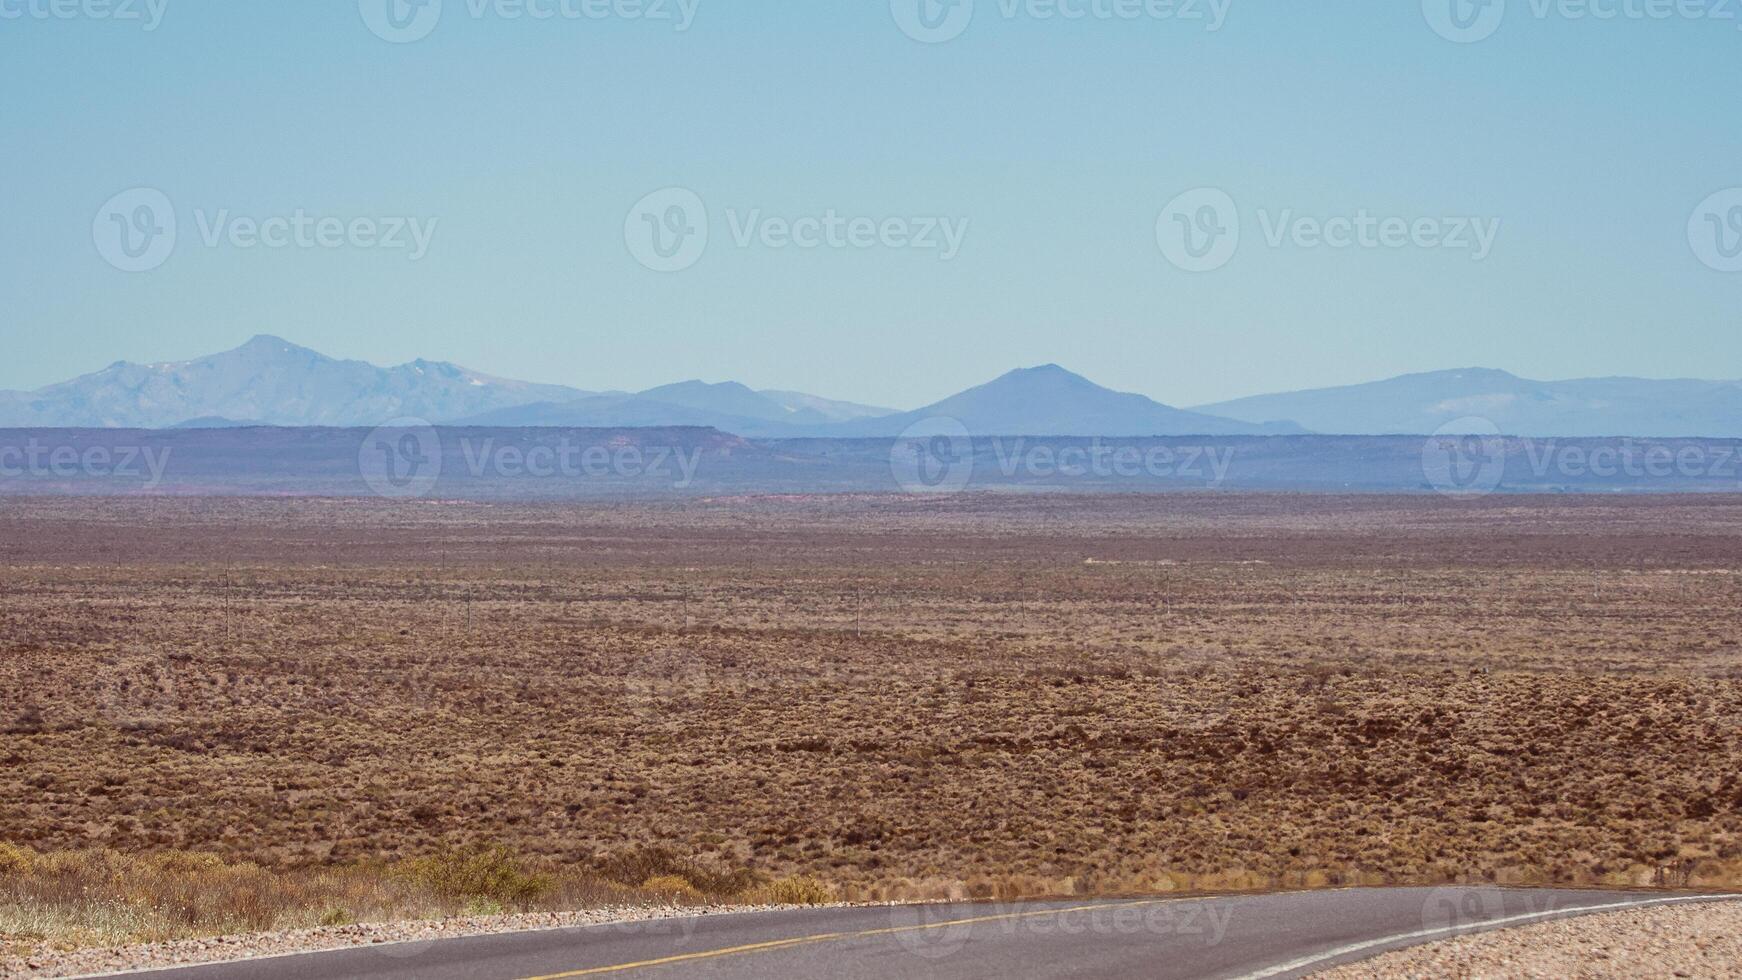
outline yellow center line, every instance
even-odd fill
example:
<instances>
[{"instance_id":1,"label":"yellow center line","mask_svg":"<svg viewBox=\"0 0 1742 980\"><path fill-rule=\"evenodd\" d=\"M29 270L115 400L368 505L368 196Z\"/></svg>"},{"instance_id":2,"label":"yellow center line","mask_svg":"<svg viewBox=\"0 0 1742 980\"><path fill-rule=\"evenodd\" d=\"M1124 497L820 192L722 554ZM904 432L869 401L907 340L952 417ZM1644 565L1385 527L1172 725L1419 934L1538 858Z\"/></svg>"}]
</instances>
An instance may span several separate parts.
<instances>
[{"instance_id":1,"label":"yellow center line","mask_svg":"<svg viewBox=\"0 0 1742 980\"><path fill-rule=\"evenodd\" d=\"M767 951L830 941L855 939L997 921L1004 921L1099 910L1146 906L1179 899L1151 899L1116 903L1100 903L1067 908L982 916L909 926L890 927L852 932L825 933L742 945L712 950L524 978L524 980L553 980L611 973L692 961Z\"/></svg>"}]
</instances>

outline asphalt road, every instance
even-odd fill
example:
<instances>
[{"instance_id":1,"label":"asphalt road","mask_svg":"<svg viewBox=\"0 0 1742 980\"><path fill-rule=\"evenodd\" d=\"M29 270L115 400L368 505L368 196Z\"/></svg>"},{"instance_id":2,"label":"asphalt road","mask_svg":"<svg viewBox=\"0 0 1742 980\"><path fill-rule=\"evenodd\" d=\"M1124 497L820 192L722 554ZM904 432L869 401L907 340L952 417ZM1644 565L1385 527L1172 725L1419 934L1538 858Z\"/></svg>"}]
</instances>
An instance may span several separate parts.
<instances>
[{"instance_id":1,"label":"asphalt road","mask_svg":"<svg viewBox=\"0 0 1742 980\"><path fill-rule=\"evenodd\" d=\"M1236 978L1293 977L1396 947L1610 906L1711 899L1617 892L1472 888L1381 888L1224 897L810 909L797 911L731 914L370 947L129 974L159 980L476 980L612 976L691 980L790 978Z\"/></svg>"}]
</instances>

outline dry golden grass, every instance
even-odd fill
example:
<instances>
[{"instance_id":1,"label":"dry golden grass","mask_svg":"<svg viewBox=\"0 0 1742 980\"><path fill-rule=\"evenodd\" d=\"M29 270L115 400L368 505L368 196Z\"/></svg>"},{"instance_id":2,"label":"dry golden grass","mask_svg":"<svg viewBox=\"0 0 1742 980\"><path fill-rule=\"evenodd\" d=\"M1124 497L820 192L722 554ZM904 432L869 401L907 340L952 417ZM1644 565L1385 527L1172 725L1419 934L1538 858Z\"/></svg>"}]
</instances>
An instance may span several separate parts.
<instances>
[{"instance_id":1,"label":"dry golden grass","mask_svg":"<svg viewBox=\"0 0 1742 980\"><path fill-rule=\"evenodd\" d=\"M720 500L655 506L525 506L214 500L8 502L0 533L0 838L46 851L105 849L136 857L192 851L295 881L497 841L554 882L573 869L659 894L775 894L875 898L1459 881L1663 885L1742 885L1742 506L1734 498L1348 498L1228 495L1185 497Z\"/></svg>"},{"instance_id":2,"label":"dry golden grass","mask_svg":"<svg viewBox=\"0 0 1742 980\"><path fill-rule=\"evenodd\" d=\"M610 876L629 873L644 854L587 866L538 867L498 845L459 848L416 859L325 867L267 869L251 863L229 863L209 853L170 851L130 854L108 850L40 852L0 842L0 946L76 948L375 922L663 903L681 905L755 901L776 904L817 904L831 900L822 885L799 879L721 878L668 857L660 858L671 870L637 885Z\"/></svg>"}]
</instances>

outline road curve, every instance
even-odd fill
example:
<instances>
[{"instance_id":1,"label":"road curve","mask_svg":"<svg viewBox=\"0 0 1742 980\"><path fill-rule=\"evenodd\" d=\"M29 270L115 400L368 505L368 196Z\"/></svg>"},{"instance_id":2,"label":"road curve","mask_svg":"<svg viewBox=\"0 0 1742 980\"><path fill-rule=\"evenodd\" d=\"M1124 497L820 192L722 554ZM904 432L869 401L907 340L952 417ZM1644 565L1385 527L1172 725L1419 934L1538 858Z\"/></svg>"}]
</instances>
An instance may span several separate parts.
<instances>
[{"instance_id":1,"label":"road curve","mask_svg":"<svg viewBox=\"0 0 1742 980\"><path fill-rule=\"evenodd\" d=\"M1293 977L1390 949L1459 934L1626 906L1738 898L1654 893L1448 887L1354 889L1260 895L833 908L717 915L385 945L126 974L153 980L511 980L604 977L721 980L818 977L857 978L1246 978Z\"/></svg>"}]
</instances>

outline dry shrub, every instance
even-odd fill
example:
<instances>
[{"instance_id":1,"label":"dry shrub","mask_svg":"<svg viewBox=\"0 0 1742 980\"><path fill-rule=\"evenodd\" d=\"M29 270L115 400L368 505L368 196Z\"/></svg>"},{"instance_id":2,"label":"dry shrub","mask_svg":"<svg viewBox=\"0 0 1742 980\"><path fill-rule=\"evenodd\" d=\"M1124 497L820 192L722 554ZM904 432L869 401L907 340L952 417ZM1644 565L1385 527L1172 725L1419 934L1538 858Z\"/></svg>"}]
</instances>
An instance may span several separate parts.
<instances>
[{"instance_id":1,"label":"dry shrub","mask_svg":"<svg viewBox=\"0 0 1742 980\"><path fill-rule=\"evenodd\" d=\"M0 936L10 943L71 948L173 940L205 936L438 917L450 915L489 916L516 910L561 910L703 901L713 897L696 883L743 892L751 873L710 871L670 852L625 854L602 863L623 874L636 867L679 868L687 874L649 875L630 885L604 880L593 866L543 871L502 845L478 845L391 865L378 862L319 868L274 870L247 863L229 863L211 854L171 851L133 856L110 850L40 852L0 841ZM790 884L785 898L764 900L798 902L807 890ZM828 894L820 884L807 893Z\"/></svg>"},{"instance_id":2,"label":"dry shrub","mask_svg":"<svg viewBox=\"0 0 1742 980\"><path fill-rule=\"evenodd\" d=\"M754 885L754 876L746 870L718 871L682 857L665 847L643 847L610 855L596 862L596 870L600 877L608 881L631 885L639 885L654 880L673 878L686 882L700 895L715 898L733 898L741 895Z\"/></svg>"},{"instance_id":3,"label":"dry shrub","mask_svg":"<svg viewBox=\"0 0 1742 980\"><path fill-rule=\"evenodd\" d=\"M432 857L415 860L405 868L405 873L443 898L471 901L485 900L524 909L551 890L553 883L549 876L532 871L505 846L475 845L467 848L445 851Z\"/></svg>"},{"instance_id":4,"label":"dry shrub","mask_svg":"<svg viewBox=\"0 0 1742 980\"><path fill-rule=\"evenodd\" d=\"M664 875L651 878L641 884L641 889L646 892L664 897L668 897L674 901L699 899L703 896L687 879L674 875Z\"/></svg>"},{"instance_id":5,"label":"dry shrub","mask_svg":"<svg viewBox=\"0 0 1742 980\"><path fill-rule=\"evenodd\" d=\"M34 854L28 849L6 842L0 841L0 876L17 876L29 873L34 864Z\"/></svg>"},{"instance_id":6,"label":"dry shrub","mask_svg":"<svg viewBox=\"0 0 1742 980\"><path fill-rule=\"evenodd\" d=\"M835 901L834 892L828 885L809 875L797 875L778 879L760 887L752 893L753 901L762 904L791 905L820 905Z\"/></svg>"}]
</instances>

